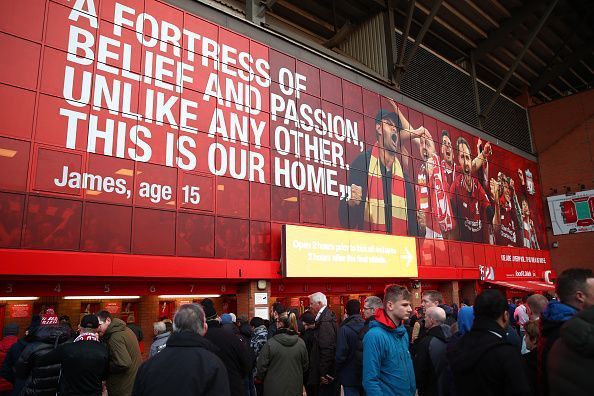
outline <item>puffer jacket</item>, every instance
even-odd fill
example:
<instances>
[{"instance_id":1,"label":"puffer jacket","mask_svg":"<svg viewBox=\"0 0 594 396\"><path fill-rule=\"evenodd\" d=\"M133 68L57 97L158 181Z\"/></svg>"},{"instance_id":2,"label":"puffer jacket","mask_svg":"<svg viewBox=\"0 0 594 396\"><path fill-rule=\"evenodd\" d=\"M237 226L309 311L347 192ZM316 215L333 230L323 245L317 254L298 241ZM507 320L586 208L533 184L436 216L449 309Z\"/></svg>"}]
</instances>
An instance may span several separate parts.
<instances>
[{"instance_id":1,"label":"puffer jacket","mask_svg":"<svg viewBox=\"0 0 594 396\"><path fill-rule=\"evenodd\" d=\"M592 373L594 373L594 306L580 312L561 327L560 337L554 345L549 354L548 364L549 396L584 395L594 395L594 381L592 381Z\"/></svg>"},{"instance_id":2,"label":"puffer jacket","mask_svg":"<svg viewBox=\"0 0 594 396\"><path fill-rule=\"evenodd\" d=\"M53 396L57 394L61 367L59 363L45 366L38 365L39 358L54 349L56 346L65 342L69 339L71 330L67 326L57 325L42 326L37 329L31 338L31 342L24 349L19 358L15 367L17 378L26 379L25 384L21 393L22 396Z\"/></svg>"}]
</instances>

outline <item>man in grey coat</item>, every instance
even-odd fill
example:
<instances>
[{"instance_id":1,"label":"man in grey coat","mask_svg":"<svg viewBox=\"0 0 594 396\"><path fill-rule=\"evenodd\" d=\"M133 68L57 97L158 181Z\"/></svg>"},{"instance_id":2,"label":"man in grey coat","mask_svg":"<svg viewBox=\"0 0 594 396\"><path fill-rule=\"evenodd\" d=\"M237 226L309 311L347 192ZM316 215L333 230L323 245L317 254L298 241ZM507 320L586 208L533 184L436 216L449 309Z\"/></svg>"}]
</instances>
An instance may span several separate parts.
<instances>
[{"instance_id":1,"label":"man in grey coat","mask_svg":"<svg viewBox=\"0 0 594 396\"><path fill-rule=\"evenodd\" d=\"M164 348L166 347L166 343L171 333L171 332L166 331L166 324L162 321L153 323L154 333L154 338L152 343L150 349L149 357L153 357L158 353Z\"/></svg>"}]
</instances>

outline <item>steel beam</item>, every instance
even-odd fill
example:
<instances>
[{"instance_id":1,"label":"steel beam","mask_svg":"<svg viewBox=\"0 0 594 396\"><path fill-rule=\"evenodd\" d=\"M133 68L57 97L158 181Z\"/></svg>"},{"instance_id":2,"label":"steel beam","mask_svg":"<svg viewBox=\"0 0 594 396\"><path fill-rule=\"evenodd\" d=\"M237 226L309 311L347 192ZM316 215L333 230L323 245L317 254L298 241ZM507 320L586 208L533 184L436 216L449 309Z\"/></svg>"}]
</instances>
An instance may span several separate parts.
<instances>
[{"instance_id":1,"label":"steel beam","mask_svg":"<svg viewBox=\"0 0 594 396\"><path fill-rule=\"evenodd\" d=\"M560 62L550 66L547 70L543 72L540 76L531 86L530 93L534 95L559 76L565 73L568 69L577 64L585 57L592 54L594 50L594 38L591 37L588 43L573 52Z\"/></svg>"},{"instance_id":2,"label":"steel beam","mask_svg":"<svg viewBox=\"0 0 594 396\"><path fill-rule=\"evenodd\" d=\"M480 117L481 111L480 100L478 88L478 82L476 74L476 61L474 57L473 53L471 53L470 60L470 69L473 88L473 97L474 95L476 113L478 121L478 125L479 129L483 129L482 122Z\"/></svg>"},{"instance_id":3,"label":"steel beam","mask_svg":"<svg viewBox=\"0 0 594 396\"><path fill-rule=\"evenodd\" d=\"M264 17L266 9L262 6L260 0L246 0L245 13L246 11L246 19L258 25L266 21Z\"/></svg>"},{"instance_id":4,"label":"steel beam","mask_svg":"<svg viewBox=\"0 0 594 396\"><path fill-rule=\"evenodd\" d=\"M396 86L399 87L401 79L405 72L408 66L414 57L415 54L429 28L439 9L443 1L444 0L434 0L433 5L421 28L416 37L414 43L404 61L404 63L399 62L396 68L395 73L394 81Z\"/></svg>"},{"instance_id":5,"label":"steel beam","mask_svg":"<svg viewBox=\"0 0 594 396\"><path fill-rule=\"evenodd\" d=\"M404 64L404 57L407 41L408 43L408 37L410 33L410 28L412 23L416 0L409 0L409 3L401 42L399 46L396 60L399 66Z\"/></svg>"},{"instance_id":6,"label":"steel beam","mask_svg":"<svg viewBox=\"0 0 594 396\"><path fill-rule=\"evenodd\" d=\"M475 59L478 61L495 48L502 45L509 35L517 28L521 25L523 21L541 7L544 3L540 0L531 0L522 6L512 10L512 16L501 23L499 28L490 32L487 38L479 43L475 50Z\"/></svg>"},{"instance_id":7,"label":"steel beam","mask_svg":"<svg viewBox=\"0 0 594 396\"><path fill-rule=\"evenodd\" d=\"M548 5L547 8L537 24L531 33L524 46L516 58L510 66L502 81L500 83L495 93L487 105L479 116L484 119L488 116L500 94L517 67L530 46L548 19L548 18L556 6L559 0L551 0Z\"/></svg>"},{"instance_id":8,"label":"steel beam","mask_svg":"<svg viewBox=\"0 0 594 396\"><path fill-rule=\"evenodd\" d=\"M338 46L348 38L352 32L356 29L357 25L350 22L351 21L346 21L338 30L335 35L328 40L322 44L327 48L333 48Z\"/></svg>"},{"instance_id":9,"label":"steel beam","mask_svg":"<svg viewBox=\"0 0 594 396\"><path fill-rule=\"evenodd\" d=\"M391 82L395 82L394 77L395 66L397 57L396 50L395 25L395 0L387 0L386 2L387 6L384 12L384 39L386 51L386 63L388 74L388 78Z\"/></svg>"}]
</instances>

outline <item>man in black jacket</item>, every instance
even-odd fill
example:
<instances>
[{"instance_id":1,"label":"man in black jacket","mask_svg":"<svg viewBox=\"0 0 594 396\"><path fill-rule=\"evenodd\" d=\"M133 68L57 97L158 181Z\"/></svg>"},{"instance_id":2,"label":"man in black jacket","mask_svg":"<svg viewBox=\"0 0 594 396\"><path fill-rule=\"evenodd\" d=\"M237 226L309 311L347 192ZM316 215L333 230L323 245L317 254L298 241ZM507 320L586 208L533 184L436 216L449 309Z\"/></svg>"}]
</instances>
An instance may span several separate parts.
<instances>
[{"instance_id":1,"label":"man in black jacket","mask_svg":"<svg viewBox=\"0 0 594 396\"><path fill-rule=\"evenodd\" d=\"M430 307L425 314L425 319L426 335L418 343L413 361L414 365L416 382L419 396L439 396L439 385L442 380L446 362L445 358L447 341L451 334L449 326L445 324L447 314L444 309L440 307Z\"/></svg>"},{"instance_id":2,"label":"man in black jacket","mask_svg":"<svg viewBox=\"0 0 594 396\"><path fill-rule=\"evenodd\" d=\"M26 396L54 394L58 391L58 387L61 368L59 364L53 364L45 365L40 362L41 357L51 351L57 346L67 341L70 336L71 329L65 326L54 324L44 325L42 319L42 325L33 330L29 336L30 341L21 353L15 366L15 371L17 379L24 380L24 384L20 395ZM49 323L58 323L58 317L48 315L50 318Z\"/></svg>"},{"instance_id":3,"label":"man in black jacket","mask_svg":"<svg viewBox=\"0 0 594 396\"><path fill-rule=\"evenodd\" d=\"M97 331L99 324L98 318L94 315L85 315L80 322L79 334L72 343L65 343L42 357L39 361L39 365L61 364L59 394L66 396L100 396L102 392L102 382L107 378L109 363L108 349L105 344L100 343Z\"/></svg>"},{"instance_id":4,"label":"man in black jacket","mask_svg":"<svg viewBox=\"0 0 594 396\"><path fill-rule=\"evenodd\" d=\"M312 351L310 365L310 375L308 384L319 383L318 396L331 396L338 395L339 391L339 385L336 379L335 362L337 331L338 330L335 313L327 307L327 297L320 291L309 296L311 312L316 315L314 332L315 340Z\"/></svg>"},{"instance_id":5,"label":"man in black jacket","mask_svg":"<svg viewBox=\"0 0 594 396\"><path fill-rule=\"evenodd\" d=\"M470 332L465 334L452 348L448 348L447 355L453 378L453 385L456 395L465 396L525 396L531 395L530 387L524 373L519 350L505 340L509 319L505 297L497 289L487 289L477 297L474 307L475 321Z\"/></svg>"},{"instance_id":6,"label":"man in black jacket","mask_svg":"<svg viewBox=\"0 0 594 396\"><path fill-rule=\"evenodd\" d=\"M167 347L140 366L134 383L133 396L189 395L202 396L200 395L225 396L230 395L229 383L226 369L222 361L216 356L217 348L210 342L204 338L207 328L204 311L201 306L194 304L186 304L181 306L174 318L174 331L167 342Z\"/></svg>"},{"instance_id":7,"label":"man in black jacket","mask_svg":"<svg viewBox=\"0 0 594 396\"><path fill-rule=\"evenodd\" d=\"M227 370L229 381L231 395L236 396L244 396L245 392L245 379L252 371L254 359L252 351L236 335L224 329L221 325L212 300L207 298L201 302L206 317L208 328L204 337L217 347L216 355L221 359ZM169 341L166 346L169 347Z\"/></svg>"},{"instance_id":8,"label":"man in black jacket","mask_svg":"<svg viewBox=\"0 0 594 396\"><path fill-rule=\"evenodd\" d=\"M344 396L359 396L361 392L361 377L356 365L355 356L358 345L358 340L359 334L365 324L360 314L361 305L358 299L348 300L346 307L346 312L347 318L342 322L338 332L336 356L336 369L339 383L344 387Z\"/></svg>"}]
</instances>

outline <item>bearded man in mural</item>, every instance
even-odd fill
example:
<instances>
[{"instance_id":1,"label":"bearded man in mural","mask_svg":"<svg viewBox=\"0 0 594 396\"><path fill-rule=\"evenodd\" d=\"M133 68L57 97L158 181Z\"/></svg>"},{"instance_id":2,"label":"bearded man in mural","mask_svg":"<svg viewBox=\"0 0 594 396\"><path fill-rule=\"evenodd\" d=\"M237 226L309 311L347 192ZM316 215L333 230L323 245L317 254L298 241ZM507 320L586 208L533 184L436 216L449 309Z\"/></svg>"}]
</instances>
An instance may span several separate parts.
<instances>
[{"instance_id":1,"label":"bearded man in mural","mask_svg":"<svg viewBox=\"0 0 594 396\"><path fill-rule=\"evenodd\" d=\"M458 162L459 170L453 183L450 187L450 197L457 221L454 234L462 241L483 243L491 241L488 224L492 224L497 234L501 223L500 206L499 204L501 191L499 183L492 179L490 181L490 195L487 194L477 179L472 176L472 161L470 143L463 137L459 137L456 142L458 153Z\"/></svg>"},{"instance_id":2,"label":"bearded man in mural","mask_svg":"<svg viewBox=\"0 0 594 396\"><path fill-rule=\"evenodd\" d=\"M514 180L500 171L498 177L499 199L495 202L499 206L500 218L500 222L496 226L494 222L495 238L497 245L508 246L522 246L519 239L523 223L522 212L516 193Z\"/></svg>"}]
</instances>

